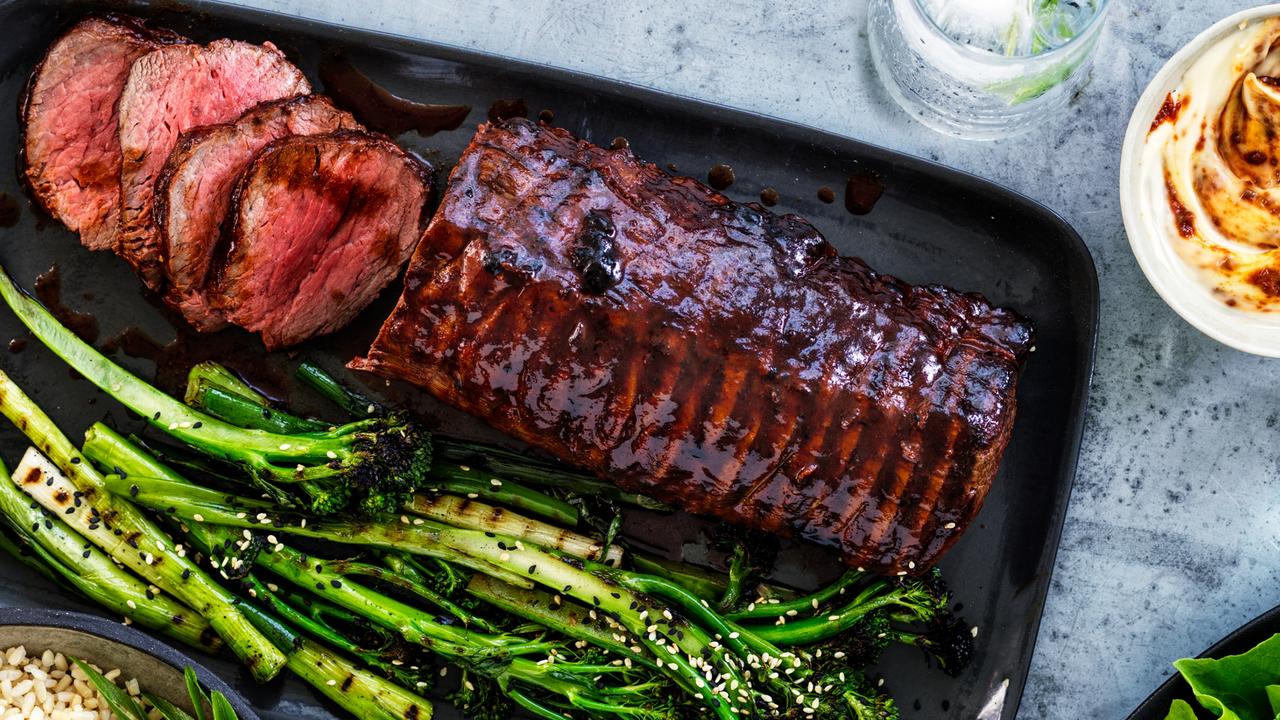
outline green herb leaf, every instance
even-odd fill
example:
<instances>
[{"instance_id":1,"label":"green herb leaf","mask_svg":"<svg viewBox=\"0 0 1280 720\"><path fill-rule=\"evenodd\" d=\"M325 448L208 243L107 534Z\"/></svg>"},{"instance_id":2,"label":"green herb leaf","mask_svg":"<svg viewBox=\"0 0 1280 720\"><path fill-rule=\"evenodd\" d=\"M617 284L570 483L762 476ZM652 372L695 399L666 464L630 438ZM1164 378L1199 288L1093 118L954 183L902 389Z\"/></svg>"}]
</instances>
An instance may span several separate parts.
<instances>
[{"instance_id":1,"label":"green herb leaf","mask_svg":"<svg viewBox=\"0 0 1280 720\"><path fill-rule=\"evenodd\" d=\"M223 694L215 691L212 694L211 706L213 711L213 720L238 720L236 712L229 702Z\"/></svg>"},{"instance_id":2,"label":"green herb leaf","mask_svg":"<svg viewBox=\"0 0 1280 720\"><path fill-rule=\"evenodd\" d=\"M199 681L193 668L188 666L184 671L184 677L188 693L190 697L195 714L195 720L208 720L205 710L205 706L209 701L208 696L199 685Z\"/></svg>"},{"instance_id":3,"label":"green herb leaf","mask_svg":"<svg viewBox=\"0 0 1280 720\"><path fill-rule=\"evenodd\" d=\"M147 720L147 715L139 704L126 692L88 664L78 659L70 658L89 679L113 713L125 720Z\"/></svg>"},{"instance_id":4,"label":"green herb leaf","mask_svg":"<svg viewBox=\"0 0 1280 720\"><path fill-rule=\"evenodd\" d=\"M1276 634L1244 654L1215 659L1185 659L1176 661L1174 665L1191 687L1200 705L1222 720L1276 720L1277 710L1274 700L1280 699L1280 634Z\"/></svg>"},{"instance_id":5,"label":"green herb leaf","mask_svg":"<svg viewBox=\"0 0 1280 720\"><path fill-rule=\"evenodd\" d=\"M194 720L194 718L180 708L163 698L144 691L143 696L160 714L166 720Z\"/></svg>"}]
</instances>

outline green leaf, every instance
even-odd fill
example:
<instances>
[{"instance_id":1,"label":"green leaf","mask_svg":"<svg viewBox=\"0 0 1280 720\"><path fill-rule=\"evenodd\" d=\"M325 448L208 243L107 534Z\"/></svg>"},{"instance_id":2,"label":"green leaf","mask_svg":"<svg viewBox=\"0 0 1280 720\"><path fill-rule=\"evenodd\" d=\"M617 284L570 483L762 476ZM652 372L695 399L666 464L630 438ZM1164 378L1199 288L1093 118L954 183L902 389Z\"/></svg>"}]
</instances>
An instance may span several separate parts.
<instances>
[{"instance_id":1,"label":"green leaf","mask_svg":"<svg viewBox=\"0 0 1280 720\"><path fill-rule=\"evenodd\" d=\"M1176 661L1174 665L1191 687L1200 705L1214 714L1221 720L1276 720L1277 713L1273 701L1277 691L1270 689L1280 684L1280 634L1276 634L1244 654L1215 659L1185 659Z\"/></svg>"},{"instance_id":2,"label":"green leaf","mask_svg":"<svg viewBox=\"0 0 1280 720\"><path fill-rule=\"evenodd\" d=\"M1181 699L1176 699L1172 704L1165 720L1198 720L1191 706Z\"/></svg>"},{"instance_id":3,"label":"green leaf","mask_svg":"<svg viewBox=\"0 0 1280 720\"><path fill-rule=\"evenodd\" d=\"M192 716L163 698L144 691L143 696L161 715L166 720L194 720Z\"/></svg>"},{"instance_id":4,"label":"green leaf","mask_svg":"<svg viewBox=\"0 0 1280 720\"><path fill-rule=\"evenodd\" d=\"M70 658L89 679L108 706L115 714L124 720L147 720L147 716L140 705L127 693L92 667L78 659Z\"/></svg>"},{"instance_id":5,"label":"green leaf","mask_svg":"<svg viewBox=\"0 0 1280 720\"><path fill-rule=\"evenodd\" d=\"M209 720L204 709L209 700L205 692L201 688L197 677L193 668L189 666L184 669L184 677L188 693L190 697L195 713L195 720Z\"/></svg>"},{"instance_id":6,"label":"green leaf","mask_svg":"<svg viewBox=\"0 0 1280 720\"><path fill-rule=\"evenodd\" d=\"M226 698L222 693L214 691L212 694L211 706L213 711L213 720L238 720L237 714Z\"/></svg>"}]
</instances>

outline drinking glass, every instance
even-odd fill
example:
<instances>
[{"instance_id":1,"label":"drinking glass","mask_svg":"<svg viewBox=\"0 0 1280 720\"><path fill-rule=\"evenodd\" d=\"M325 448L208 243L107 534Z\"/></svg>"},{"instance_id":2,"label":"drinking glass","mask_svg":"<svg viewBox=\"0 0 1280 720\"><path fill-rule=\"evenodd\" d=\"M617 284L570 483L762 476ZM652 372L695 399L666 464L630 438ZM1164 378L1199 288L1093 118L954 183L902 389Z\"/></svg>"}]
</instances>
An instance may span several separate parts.
<instances>
[{"instance_id":1,"label":"drinking glass","mask_svg":"<svg viewBox=\"0 0 1280 720\"><path fill-rule=\"evenodd\" d=\"M1031 129L1040 120L1058 113L1088 78L1092 54L1105 19L1109 0L870 0L868 17L869 46L875 67L889 94L912 116L937 131L964 138L989 139L1009 137Z\"/></svg>"}]
</instances>

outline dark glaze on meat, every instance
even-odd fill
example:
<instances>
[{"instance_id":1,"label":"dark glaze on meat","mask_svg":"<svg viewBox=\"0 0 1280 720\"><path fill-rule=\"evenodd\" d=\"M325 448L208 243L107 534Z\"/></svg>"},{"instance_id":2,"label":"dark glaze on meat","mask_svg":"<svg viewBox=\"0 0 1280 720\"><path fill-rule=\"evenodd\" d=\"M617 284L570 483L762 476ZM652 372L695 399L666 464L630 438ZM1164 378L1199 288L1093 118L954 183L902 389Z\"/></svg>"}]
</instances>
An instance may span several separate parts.
<instances>
[{"instance_id":1,"label":"dark glaze on meat","mask_svg":"<svg viewBox=\"0 0 1280 720\"><path fill-rule=\"evenodd\" d=\"M934 563L978 512L1014 422L1016 375L1033 339L1028 323L978 297L939 287L914 287L871 270L859 260L842 256L799 216L776 216L758 205L741 205L689 178L672 177L624 150L607 150L576 139L563 130L514 121L482 126L451 175L448 193L411 261L404 294L367 356L352 366L415 382L438 397L572 463L688 510L837 548L849 564L889 572L918 572Z\"/></svg>"}]
</instances>

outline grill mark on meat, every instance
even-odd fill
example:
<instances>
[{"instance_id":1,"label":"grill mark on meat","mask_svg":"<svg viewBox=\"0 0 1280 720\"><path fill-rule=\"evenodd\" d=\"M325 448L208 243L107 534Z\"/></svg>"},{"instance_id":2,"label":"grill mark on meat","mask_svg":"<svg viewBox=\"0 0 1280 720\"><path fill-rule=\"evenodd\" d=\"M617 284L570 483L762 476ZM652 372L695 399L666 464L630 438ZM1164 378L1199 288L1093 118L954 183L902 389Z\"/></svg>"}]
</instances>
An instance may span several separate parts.
<instances>
[{"instance_id":1,"label":"grill mark on meat","mask_svg":"<svg viewBox=\"0 0 1280 720\"><path fill-rule=\"evenodd\" d=\"M836 253L804 220L734 203L690 179L670 177L623 150L607 151L576 140L563 130L512 121L482 127L452 173L449 190L410 267L404 294L367 355L351 366L418 383L448 403L482 416L496 427L632 490L757 529L795 535L836 548L848 563L883 572L920 572L935 562L977 512L1009 435L1018 367L1032 343L1029 325L977 297L934 286L914 288ZM602 294L590 294L572 262L572 251L587 211L609 217L623 276ZM474 372L514 358L521 355L516 392L497 396ZM496 263L500 278L485 267L485 256L506 252ZM539 265L534 278L520 274L519 265Z\"/></svg>"}]
</instances>

